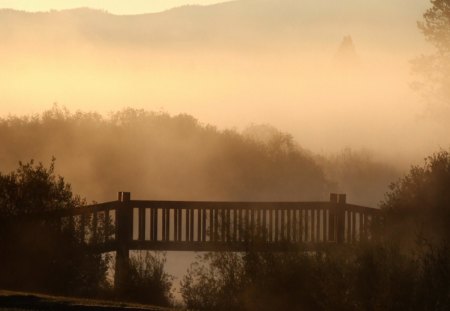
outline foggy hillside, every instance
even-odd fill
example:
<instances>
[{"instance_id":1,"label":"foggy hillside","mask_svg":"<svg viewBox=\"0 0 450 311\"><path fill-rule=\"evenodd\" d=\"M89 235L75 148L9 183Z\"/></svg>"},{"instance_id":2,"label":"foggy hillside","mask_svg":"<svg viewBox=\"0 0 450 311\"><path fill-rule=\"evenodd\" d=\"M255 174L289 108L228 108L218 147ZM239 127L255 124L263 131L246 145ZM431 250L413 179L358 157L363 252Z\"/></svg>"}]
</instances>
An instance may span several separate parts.
<instances>
[{"instance_id":1,"label":"foggy hillside","mask_svg":"<svg viewBox=\"0 0 450 311\"><path fill-rule=\"evenodd\" d=\"M160 48L172 44L205 44L218 44L222 46L237 43L242 47L250 46L254 44L276 49L275 42L282 40L289 40L291 45L300 45L304 47L325 40L338 40L348 31L361 38L371 36L372 43L397 40L400 36L405 50L415 45L418 36L413 27L409 27L408 23L414 23L418 16L424 1L415 1L415 9L405 10L400 0L395 0L389 8L376 1L361 1L349 0L337 2L302 0L242 0L228 2L207 6L186 6L158 13L122 16L110 14L106 12L84 8L62 11L54 11L38 13L29 13L6 10L0 11L0 32L4 40L41 40L66 44L76 39L85 39L91 44L125 45L123 44L144 45L153 48Z\"/></svg>"},{"instance_id":2,"label":"foggy hillside","mask_svg":"<svg viewBox=\"0 0 450 311\"><path fill-rule=\"evenodd\" d=\"M230 130L220 131L213 126L200 124L193 116L185 115L171 116L167 114L128 109L113 113L107 118L95 113L74 113L55 107L40 115L21 117L11 117L0 120L0 139L2 146L0 153L0 171L6 172L15 168L19 160L25 162L31 159L48 163L55 155L57 171L73 184L75 192L92 200L102 201L113 200L117 191L131 191L134 198L176 200L294 201L303 200L327 200L330 191L346 192L351 202L375 206L383 197L389 183L397 178L398 171L388 165L376 161L369 155L348 150L332 157L326 157L315 155L299 146L292 137L268 126L252 126L242 133Z\"/></svg>"}]
</instances>

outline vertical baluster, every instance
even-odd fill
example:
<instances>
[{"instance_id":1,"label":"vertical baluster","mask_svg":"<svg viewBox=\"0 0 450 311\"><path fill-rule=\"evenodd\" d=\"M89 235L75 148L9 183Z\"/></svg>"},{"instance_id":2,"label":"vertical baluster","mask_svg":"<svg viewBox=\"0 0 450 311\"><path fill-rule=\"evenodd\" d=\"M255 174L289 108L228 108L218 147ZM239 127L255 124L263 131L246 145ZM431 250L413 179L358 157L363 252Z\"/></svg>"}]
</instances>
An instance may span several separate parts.
<instances>
[{"instance_id":1,"label":"vertical baluster","mask_svg":"<svg viewBox=\"0 0 450 311\"><path fill-rule=\"evenodd\" d=\"M197 209L197 241L200 242L201 242L202 230L202 216L201 209Z\"/></svg>"},{"instance_id":2,"label":"vertical baluster","mask_svg":"<svg viewBox=\"0 0 450 311\"><path fill-rule=\"evenodd\" d=\"M273 240L273 209L269 209L269 241L272 242Z\"/></svg>"},{"instance_id":3,"label":"vertical baluster","mask_svg":"<svg viewBox=\"0 0 450 311\"><path fill-rule=\"evenodd\" d=\"M277 209L275 211L275 228L274 237L274 241L277 242L279 238L279 211L281 210Z\"/></svg>"},{"instance_id":4,"label":"vertical baluster","mask_svg":"<svg viewBox=\"0 0 450 311\"><path fill-rule=\"evenodd\" d=\"M190 212L190 241L193 242L194 240L194 229L195 231L194 224L194 209L191 209Z\"/></svg>"},{"instance_id":5,"label":"vertical baluster","mask_svg":"<svg viewBox=\"0 0 450 311\"><path fill-rule=\"evenodd\" d=\"M329 209L328 216L328 237L329 241L336 241L336 226L335 228L336 220L336 214L334 208L335 207L333 207Z\"/></svg>"},{"instance_id":6,"label":"vertical baluster","mask_svg":"<svg viewBox=\"0 0 450 311\"><path fill-rule=\"evenodd\" d=\"M150 220L150 237L149 237L152 242L154 239L154 219L153 221L154 214L154 210L152 207L150 210L150 216L149 214Z\"/></svg>"},{"instance_id":7,"label":"vertical baluster","mask_svg":"<svg viewBox=\"0 0 450 311\"><path fill-rule=\"evenodd\" d=\"M362 212L359 213L360 219L360 224L359 231L360 241L364 241L365 240L364 223L364 213Z\"/></svg>"},{"instance_id":8,"label":"vertical baluster","mask_svg":"<svg viewBox=\"0 0 450 311\"><path fill-rule=\"evenodd\" d=\"M243 219L242 210L240 207L238 210L238 240L240 241L244 240L242 239L243 233Z\"/></svg>"},{"instance_id":9,"label":"vertical baluster","mask_svg":"<svg viewBox=\"0 0 450 311\"><path fill-rule=\"evenodd\" d=\"M159 226L161 226L163 225L159 223L159 219L158 210L156 207L154 210L154 240L156 241L158 240L158 236Z\"/></svg>"},{"instance_id":10,"label":"vertical baluster","mask_svg":"<svg viewBox=\"0 0 450 311\"><path fill-rule=\"evenodd\" d=\"M262 209L258 208L256 210L256 234L255 232L256 237L260 238L261 236L261 210Z\"/></svg>"},{"instance_id":11,"label":"vertical baluster","mask_svg":"<svg viewBox=\"0 0 450 311\"><path fill-rule=\"evenodd\" d=\"M263 241L266 242L267 242L267 231L268 233L267 226L267 219L266 221L267 213L267 209L264 208L262 211L262 225Z\"/></svg>"},{"instance_id":12,"label":"vertical baluster","mask_svg":"<svg viewBox=\"0 0 450 311\"><path fill-rule=\"evenodd\" d=\"M162 241L166 241L166 211L164 207L162 210L162 238L161 236Z\"/></svg>"},{"instance_id":13,"label":"vertical baluster","mask_svg":"<svg viewBox=\"0 0 450 311\"><path fill-rule=\"evenodd\" d=\"M219 241L219 223L218 218L219 214L219 210L217 209L215 209L214 212L214 239L215 241Z\"/></svg>"},{"instance_id":14,"label":"vertical baluster","mask_svg":"<svg viewBox=\"0 0 450 311\"><path fill-rule=\"evenodd\" d=\"M202 220L202 242L206 242L206 225L207 217L207 213L206 209L203 209L202 211L203 215Z\"/></svg>"},{"instance_id":15,"label":"vertical baluster","mask_svg":"<svg viewBox=\"0 0 450 311\"><path fill-rule=\"evenodd\" d=\"M355 243L356 239L356 212L354 211L352 211L352 242Z\"/></svg>"},{"instance_id":16,"label":"vertical baluster","mask_svg":"<svg viewBox=\"0 0 450 311\"><path fill-rule=\"evenodd\" d=\"M231 221L230 208L227 208L226 211L226 237L225 237L227 241L228 241L232 240L230 239L231 225Z\"/></svg>"},{"instance_id":17,"label":"vertical baluster","mask_svg":"<svg viewBox=\"0 0 450 311\"><path fill-rule=\"evenodd\" d=\"M166 211L166 241L170 241L170 208L167 208Z\"/></svg>"},{"instance_id":18,"label":"vertical baluster","mask_svg":"<svg viewBox=\"0 0 450 311\"><path fill-rule=\"evenodd\" d=\"M293 242L298 242L298 235L297 226L298 228L297 219L297 209L294 209L293 212L292 226L293 226L292 230L293 232L292 236Z\"/></svg>"},{"instance_id":19,"label":"vertical baluster","mask_svg":"<svg viewBox=\"0 0 450 311\"><path fill-rule=\"evenodd\" d=\"M176 211L178 211L178 241L182 241L182 209L180 208Z\"/></svg>"},{"instance_id":20,"label":"vertical baluster","mask_svg":"<svg viewBox=\"0 0 450 311\"><path fill-rule=\"evenodd\" d=\"M310 240L310 231L309 233L311 218L310 211L311 210L307 209L305 211L305 242L309 242Z\"/></svg>"},{"instance_id":21,"label":"vertical baluster","mask_svg":"<svg viewBox=\"0 0 450 311\"><path fill-rule=\"evenodd\" d=\"M138 224L139 222L138 229L138 238L140 241L144 241L145 239L145 208L141 207L138 210Z\"/></svg>"},{"instance_id":22,"label":"vertical baluster","mask_svg":"<svg viewBox=\"0 0 450 311\"><path fill-rule=\"evenodd\" d=\"M225 236L226 234L226 221L225 210L223 207L221 210L221 222L220 220L221 226L221 235L220 240L223 242L225 242L226 238Z\"/></svg>"},{"instance_id":23,"label":"vertical baluster","mask_svg":"<svg viewBox=\"0 0 450 311\"><path fill-rule=\"evenodd\" d=\"M317 209L316 215L317 213L316 228L316 242L320 242L321 238L320 236L321 228L321 224L322 220L321 217L322 211L321 209Z\"/></svg>"},{"instance_id":24,"label":"vertical baluster","mask_svg":"<svg viewBox=\"0 0 450 311\"><path fill-rule=\"evenodd\" d=\"M255 210L256 209L252 208L248 211L250 211L250 240L252 240L254 239L255 231Z\"/></svg>"},{"instance_id":25,"label":"vertical baluster","mask_svg":"<svg viewBox=\"0 0 450 311\"><path fill-rule=\"evenodd\" d=\"M302 214L302 209L299 209L297 212L297 230L298 232L297 241L301 243L303 242L303 225L302 223L303 219Z\"/></svg>"},{"instance_id":26,"label":"vertical baluster","mask_svg":"<svg viewBox=\"0 0 450 311\"><path fill-rule=\"evenodd\" d=\"M179 227L178 224L179 226L178 219L178 209L175 209L174 212L174 241L178 241L178 231Z\"/></svg>"},{"instance_id":27,"label":"vertical baluster","mask_svg":"<svg viewBox=\"0 0 450 311\"><path fill-rule=\"evenodd\" d=\"M98 243L98 213L96 209L95 209L93 213L92 224L92 237L91 242L94 243ZM61 228L61 226L58 227Z\"/></svg>"},{"instance_id":28,"label":"vertical baluster","mask_svg":"<svg viewBox=\"0 0 450 311\"><path fill-rule=\"evenodd\" d=\"M292 227L291 221L292 223L291 214L291 209L287 209L287 241L290 242L292 241L292 237L291 233Z\"/></svg>"},{"instance_id":29,"label":"vertical baluster","mask_svg":"<svg viewBox=\"0 0 450 311\"><path fill-rule=\"evenodd\" d=\"M190 209L187 208L185 211L186 215L185 220L186 225L185 228L185 235L186 235L185 239L186 241L190 241Z\"/></svg>"},{"instance_id":30,"label":"vertical baluster","mask_svg":"<svg viewBox=\"0 0 450 311\"><path fill-rule=\"evenodd\" d=\"M152 241L156 240L155 238L154 229L155 225L154 220L154 208L151 208L150 211L150 240Z\"/></svg>"},{"instance_id":31,"label":"vertical baluster","mask_svg":"<svg viewBox=\"0 0 450 311\"><path fill-rule=\"evenodd\" d=\"M211 207L210 212L210 233L209 231L210 237L210 241L214 241L214 221L213 223L214 217L214 211Z\"/></svg>"},{"instance_id":32,"label":"vertical baluster","mask_svg":"<svg viewBox=\"0 0 450 311\"><path fill-rule=\"evenodd\" d=\"M237 240L237 209L233 209L233 242L236 242Z\"/></svg>"},{"instance_id":33,"label":"vertical baluster","mask_svg":"<svg viewBox=\"0 0 450 311\"><path fill-rule=\"evenodd\" d=\"M351 217L351 213L348 209L346 212L347 216L347 229L346 227L347 231L347 243L350 243L351 241L351 228L352 230L351 226L352 224Z\"/></svg>"},{"instance_id":34,"label":"vertical baluster","mask_svg":"<svg viewBox=\"0 0 450 311\"><path fill-rule=\"evenodd\" d=\"M102 241L106 243L109 239L110 224L109 220L109 211L107 208L104 212L103 223L103 227L102 238L101 236L100 241ZM69 220L69 224L70 226L70 222ZM69 219L71 218L70 216Z\"/></svg>"},{"instance_id":35,"label":"vertical baluster","mask_svg":"<svg viewBox=\"0 0 450 311\"><path fill-rule=\"evenodd\" d=\"M247 242L249 241L250 231L250 211L247 207L244 211L245 211L245 233L244 231L245 237L245 241Z\"/></svg>"}]
</instances>

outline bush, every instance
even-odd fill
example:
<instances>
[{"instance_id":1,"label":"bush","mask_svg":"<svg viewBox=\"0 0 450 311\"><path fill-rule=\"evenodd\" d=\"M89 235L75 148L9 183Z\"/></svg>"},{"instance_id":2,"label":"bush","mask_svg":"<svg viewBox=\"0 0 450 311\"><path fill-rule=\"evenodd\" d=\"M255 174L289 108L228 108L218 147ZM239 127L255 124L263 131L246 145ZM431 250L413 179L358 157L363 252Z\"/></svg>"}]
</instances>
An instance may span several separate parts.
<instances>
[{"instance_id":1,"label":"bush","mask_svg":"<svg viewBox=\"0 0 450 311\"><path fill-rule=\"evenodd\" d=\"M35 219L25 217L31 215L54 210L69 209L81 206L85 204L84 200L72 193L70 185L60 176L54 174L54 158L49 168L45 168L42 163L35 165L33 161L26 163L19 163L19 169L8 174L0 174L0 254L0 285L5 288L44 291L61 294L75 294L93 296L106 284L106 276L109 257L91 253L87 251L84 240L80 240L80 234L75 226L67 227L63 230L59 221L39 218Z\"/></svg>"},{"instance_id":2,"label":"bush","mask_svg":"<svg viewBox=\"0 0 450 311\"><path fill-rule=\"evenodd\" d=\"M381 207L384 212L386 235L386 239L393 240L404 247L411 246L415 246L417 239L431 243L446 243L450 242L450 228L449 224L450 214L450 153L443 150L426 158L423 166L413 166L405 176L396 182L391 184L390 190L386 195L386 199L382 202Z\"/></svg>"},{"instance_id":3,"label":"bush","mask_svg":"<svg viewBox=\"0 0 450 311\"><path fill-rule=\"evenodd\" d=\"M130 257L130 270L128 274L128 279L124 287L118 295L122 298L127 300L164 306L170 306L173 298L171 291L172 285L172 277L166 273L165 268L166 259L165 254L156 252L152 253L148 251L140 251Z\"/></svg>"}]
</instances>

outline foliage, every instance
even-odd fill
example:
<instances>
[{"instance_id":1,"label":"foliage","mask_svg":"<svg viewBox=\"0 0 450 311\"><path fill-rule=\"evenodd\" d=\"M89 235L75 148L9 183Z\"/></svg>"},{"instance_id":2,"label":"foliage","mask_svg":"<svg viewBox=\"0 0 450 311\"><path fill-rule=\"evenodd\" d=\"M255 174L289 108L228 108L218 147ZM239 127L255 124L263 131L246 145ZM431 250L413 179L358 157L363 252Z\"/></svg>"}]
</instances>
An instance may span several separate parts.
<instances>
[{"instance_id":1,"label":"foliage","mask_svg":"<svg viewBox=\"0 0 450 311\"><path fill-rule=\"evenodd\" d=\"M240 133L234 130L219 130L209 125L202 124L192 116L167 114L135 109L124 109L105 117L95 113L70 112L61 107L56 107L39 115L24 117L11 117L0 119L0 138L4 148L0 150L1 167L10 169L16 165L17 159L28 157L44 160L54 154L60 161L59 171L70 180L74 188L88 197L100 201L111 200L111 189L123 189L125 179L127 189L137 196L156 199L191 200L268 200L272 201L321 200L328 197L330 191L347 193L351 201L366 205L376 205L386 190L387 183L398 176L398 171L376 159L370 152L346 149L338 154L322 157L302 148L292 136L267 125L252 125Z\"/></svg>"},{"instance_id":2,"label":"foliage","mask_svg":"<svg viewBox=\"0 0 450 311\"><path fill-rule=\"evenodd\" d=\"M302 251L286 253L259 253L250 251L244 254L232 254L220 253L205 255L189 269L182 284L182 293L188 308L195 310L343 310L348 311L375 310L448 310L450 306L450 241L449 237L450 197L450 152L440 151L427 158L423 166L415 166L400 180L392 184L382 205L383 219L381 237L355 246L341 245L335 249L331 248L322 252L310 252Z\"/></svg>"},{"instance_id":3,"label":"foliage","mask_svg":"<svg viewBox=\"0 0 450 311\"><path fill-rule=\"evenodd\" d=\"M334 192L346 193L353 203L371 206L377 206L384 193L388 190L387 185L393 180L400 176L399 170L386 163L376 159L372 152L365 150L353 150L350 148L345 148L338 153L319 158L318 163L320 164L329 180L338 182L333 188Z\"/></svg>"},{"instance_id":4,"label":"foliage","mask_svg":"<svg viewBox=\"0 0 450 311\"><path fill-rule=\"evenodd\" d=\"M0 260L0 280L1 286L20 289L47 291L54 293L67 294L95 295L106 282L108 256L96 255L86 251L85 242L81 240L76 226L61 228L60 223L50 219L35 219L26 216L53 210L75 208L83 205L84 201L77 196L73 195L70 185L66 183L61 176L56 176L54 172L54 158L47 169L42 163L36 164L32 161L25 163L19 163L19 168L8 174L0 174L0 251L1 255Z\"/></svg>"},{"instance_id":5,"label":"foliage","mask_svg":"<svg viewBox=\"0 0 450 311\"><path fill-rule=\"evenodd\" d=\"M423 166L413 166L410 170L408 174L396 182L390 185L390 189L381 205L385 213L387 236L388 238L397 240L404 245L411 244L413 239L419 238L428 242L437 241L450 242L450 229L448 225L450 217L450 152L443 150L426 158Z\"/></svg>"},{"instance_id":6,"label":"foliage","mask_svg":"<svg viewBox=\"0 0 450 311\"><path fill-rule=\"evenodd\" d=\"M171 303L173 298L171 293L172 283L172 278L164 269L166 261L165 254L157 253L158 252L152 253L148 251L142 251L144 252L139 252L130 258L130 271L129 271L127 283L124 287L124 291L120 295L124 298L129 300L158 305L163 306L169 306Z\"/></svg>"},{"instance_id":7,"label":"foliage","mask_svg":"<svg viewBox=\"0 0 450 311\"><path fill-rule=\"evenodd\" d=\"M33 159L28 163L19 162L19 168L9 174L2 174L0 171L0 215L5 216L18 216L28 214L76 207L82 205L83 201L78 196L74 196L71 190L71 186L65 182L63 177L54 175L54 167L55 161L54 157L48 169L44 167L42 163L35 165Z\"/></svg>"},{"instance_id":8,"label":"foliage","mask_svg":"<svg viewBox=\"0 0 450 311\"><path fill-rule=\"evenodd\" d=\"M448 310L450 305L450 247L449 243L442 243L436 246L428 245L424 246L425 250L419 253L418 264L419 267L418 284L416 292L416 298L417 310Z\"/></svg>"},{"instance_id":9,"label":"foliage","mask_svg":"<svg viewBox=\"0 0 450 311\"><path fill-rule=\"evenodd\" d=\"M46 159L54 154L61 162L60 172L71 180L75 189L87 197L100 201L111 199L111 189L121 189L126 179L126 188L137 196L157 199L204 200L318 200L328 196L329 183L320 167L312 156L294 144L293 138L280 132L268 141L261 141L231 130L219 130L209 125L202 124L191 116L182 114L173 116L167 114L135 109L126 109L112 113L108 118L94 113L71 113L56 106L40 115L24 117L11 117L0 119L0 137L3 147L0 151L1 167L11 169L19 158Z\"/></svg>"},{"instance_id":10,"label":"foliage","mask_svg":"<svg viewBox=\"0 0 450 311\"><path fill-rule=\"evenodd\" d=\"M432 107L438 115L448 117L450 110L450 104L449 100L450 90L450 0L431 0L432 7L427 10L423 16L423 21L419 22L418 25L426 40L432 44L434 48L434 53L427 55L422 55L413 61L413 71L418 75L419 80L415 82L415 87L423 92L429 102L432 103Z\"/></svg>"},{"instance_id":11,"label":"foliage","mask_svg":"<svg viewBox=\"0 0 450 311\"><path fill-rule=\"evenodd\" d=\"M448 249L423 249L419 257L407 256L396 247L388 244L367 244L345 250L331 250L320 253L295 252L287 253L261 253L231 254L223 253L207 254L192 266L182 283L182 294L189 310L346 310L350 311L375 310L444 310L450 306L449 254Z\"/></svg>"},{"instance_id":12,"label":"foliage","mask_svg":"<svg viewBox=\"0 0 450 311\"><path fill-rule=\"evenodd\" d=\"M242 309L242 293L244 288L243 279L244 268L241 255L236 253L220 252L222 253L209 253L198 257L198 261L193 263L181 283L181 294L188 308L195 310L238 310Z\"/></svg>"}]
</instances>

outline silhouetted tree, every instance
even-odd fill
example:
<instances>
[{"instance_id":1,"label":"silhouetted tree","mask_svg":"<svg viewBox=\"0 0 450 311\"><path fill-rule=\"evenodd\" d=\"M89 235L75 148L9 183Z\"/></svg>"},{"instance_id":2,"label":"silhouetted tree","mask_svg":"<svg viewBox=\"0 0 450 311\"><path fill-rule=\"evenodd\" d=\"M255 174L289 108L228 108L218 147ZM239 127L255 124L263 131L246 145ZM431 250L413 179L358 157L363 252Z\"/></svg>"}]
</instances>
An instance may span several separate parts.
<instances>
[{"instance_id":1,"label":"silhouetted tree","mask_svg":"<svg viewBox=\"0 0 450 311\"><path fill-rule=\"evenodd\" d=\"M71 113L56 106L40 115L24 117L11 117L0 119L0 138L3 146L0 150L1 166L9 169L13 168L18 158L25 157L44 159L54 155L61 161L60 172L70 180L76 188L89 198L101 201L111 199L111 189L119 189L125 186L137 196L155 199L204 200L318 200L328 196L328 181L313 156L297 146L291 136L280 133L265 141L256 140L232 130L219 130L212 126L202 124L191 116L183 114L172 116L165 114L136 109L124 109L106 117L93 113Z\"/></svg>"},{"instance_id":2,"label":"silhouetted tree","mask_svg":"<svg viewBox=\"0 0 450 311\"><path fill-rule=\"evenodd\" d=\"M385 229L389 239L395 239L405 246L405 244L413 244L417 238L424 239L429 243L434 242L450 242L450 228L449 224L450 216L450 152L442 150L426 158L423 166L413 166L405 176L396 182L390 185L390 189L381 205L382 210L385 212Z\"/></svg>"},{"instance_id":3,"label":"silhouetted tree","mask_svg":"<svg viewBox=\"0 0 450 311\"><path fill-rule=\"evenodd\" d=\"M382 204L385 219L384 230L385 239L395 243L399 247L414 252L417 259L416 307L420 310L447 310L450 306L450 190L450 152L442 150L426 158L423 166L415 166L401 179L390 186L391 190L386 194L386 199Z\"/></svg>"},{"instance_id":4,"label":"silhouetted tree","mask_svg":"<svg viewBox=\"0 0 450 311\"><path fill-rule=\"evenodd\" d=\"M415 83L415 87L422 91L430 103L432 103L432 108L442 116L448 117L450 110L450 9L450 0L431 0L432 7L427 10L423 16L423 21L419 22L418 25L426 40L432 44L434 48L434 53L427 55L422 55L413 61L413 70L421 79Z\"/></svg>"},{"instance_id":5,"label":"silhouetted tree","mask_svg":"<svg viewBox=\"0 0 450 311\"><path fill-rule=\"evenodd\" d=\"M73 194L70 185L60 176L54 174L54 158L48 169L41 163L35 165L33 161L26 163L19 163L19 168L8 174L0 174L0 282L3 287L54 292L53 293L92 295L96 294L100 287L106 285L106 277L108 257L88 252L85 246L85 241L80 239L76 226L68 226L62 230L61 223L53 219L34 218L30 216L48 211L73 208L82 206L85 202L80 197Z\"/></svg>"}]
</instances>

